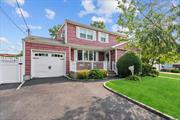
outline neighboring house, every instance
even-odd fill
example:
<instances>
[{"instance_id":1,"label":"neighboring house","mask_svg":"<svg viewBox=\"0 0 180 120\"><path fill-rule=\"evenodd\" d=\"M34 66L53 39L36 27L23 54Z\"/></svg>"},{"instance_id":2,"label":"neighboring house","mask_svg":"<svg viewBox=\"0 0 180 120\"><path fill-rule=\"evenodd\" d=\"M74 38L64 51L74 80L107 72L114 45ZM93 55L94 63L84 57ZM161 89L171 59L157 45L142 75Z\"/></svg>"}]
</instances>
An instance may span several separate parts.
<instances>
[{"instance_id":1,"label":"neighboring house","mask_svg":"<svg viewBox=\"0 0 180 120\"><path fill-rule=\"evenodd\" d=\"M127 42L118 43L116 40L117 37L122 37L127 38L127 36L101 29L74 22L67 19L59 30L57 38L55 39L46 38L35 36L26 37L23 41L25 61L25 71L26 79L37 77L54 77L59 76L66 75L70 73L76 73L80 70L93 69L97 68L100 69L104 69L112 71L116 71L116 63L119 57L120 57L127 51L123 48Z\"/></svg>"},{"instance_id":2,"label":"neighboring house","mask_svg":"<svg viewBox=\"0 0 180 120\"><path fill-rule=\"evenodd\" d=\"M18 55L16 54L0 54L0 57L16 57Z\"/></svg>"}]
</instances>

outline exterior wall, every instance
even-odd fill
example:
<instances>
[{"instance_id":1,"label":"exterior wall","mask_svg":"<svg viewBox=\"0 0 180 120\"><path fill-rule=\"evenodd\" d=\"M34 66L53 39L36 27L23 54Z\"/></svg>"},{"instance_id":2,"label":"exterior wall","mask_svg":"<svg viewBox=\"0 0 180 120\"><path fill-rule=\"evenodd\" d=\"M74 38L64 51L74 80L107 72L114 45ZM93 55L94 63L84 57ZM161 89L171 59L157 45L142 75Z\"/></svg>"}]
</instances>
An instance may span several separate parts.
<instances>
[{"instance_id":1,"label":"exterior wall","mask_svg":"<svg viewBox=\"0 0 180 120\"><path fill-rule=\"evenodd\" d=\"M71 52L71 60L74 61L74 49L72 47Z\"/></svg>"},{"instance_id":2,"label":"exterior wall","mask_svg":"<svg viewBox=\"0 0 180 120\"><path fill-rule=\"evenodd\" d=\"M125 50L117 49L117 60L123 55L125 55L123 54L127 51Z\"/></svg>"},{"instance_id":3,"label":"exterior wall","mask_svg":"<svg viewBox=\"0 0 180 120\"><path fill-rule=\"evenodd\" d=\"M104 52L99 52L99 61L104 61L105 60L104 56Z\"/></svg>"},{"instance_id":4,"label":"exterior wall","mask_svg":"<svg viewBox=\"0 0 180 120\"><path fill-rule=\"evenodd\" d=\"M67 35L68 41L66 42L80 45L83 45L93 46L102 47L110 47L117 44L119 43L116 41L117 36L118 37L117 35L109 34L109 43L102 43L98 41L98 31L96 31L96 41L92 41L88 40L80 39L76 37L76 25L68 23L67 26Z\"/></svg>"},{"instance_id":5,"label":"exterior wall","mask_svg":"<svg viewBox=\"0 0 180 120\"><path fill-rule=\"evenodd\" d=\"M27 76L31 75L31 51L32 49L43 50L58 51L62 51L66 52L66 74L70 73L69 72L69 47L61 46L55 46L51 45L39 44L35 43L25 42L25 75L29 75Z\"/></svg>"},{"instance_id":6,"label":"exterior wall","mask_svg":"<svg viewBox=\"0 0 180 120\"><path fill-rule=\"evenodd\" d=\"M65 34L65 24L62 28L62 30L61 28L58 34L56 39L54 40L60 41L64 41L65 40L65 36L64 35L64 39L61 35L62 34L66 35Z\"/></svg>"}]
</instances>

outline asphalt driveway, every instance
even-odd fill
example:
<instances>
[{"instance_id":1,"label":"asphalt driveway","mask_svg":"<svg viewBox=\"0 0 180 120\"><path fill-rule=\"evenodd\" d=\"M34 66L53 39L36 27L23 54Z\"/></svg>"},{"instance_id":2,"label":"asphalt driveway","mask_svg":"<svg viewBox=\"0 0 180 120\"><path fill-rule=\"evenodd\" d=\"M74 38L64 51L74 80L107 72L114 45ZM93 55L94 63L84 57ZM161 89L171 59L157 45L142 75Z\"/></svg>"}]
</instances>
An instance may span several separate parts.
<instances>
[{"instance_id":1,"label":"asphalt driveway","mask_svg":"<svg viewBox=\"0 0 180 120\"><path fill-rule=\"evenodd\" d=\"M0 90L0 120L118 120L129 119L127 120L139 119L143 120L148 119L164 119L154 114L130 102L125 99L118 96L112 93L105 89L102 85L104 81L96 82L75 82L66 80L62 80L58 83L58 78L56 78L56 82L52 82L54 78L49 78L49 82L40 82L41 84L34 82L27 84L19 90L17 91L14 89Z\"/></svg>"}]
</instances>

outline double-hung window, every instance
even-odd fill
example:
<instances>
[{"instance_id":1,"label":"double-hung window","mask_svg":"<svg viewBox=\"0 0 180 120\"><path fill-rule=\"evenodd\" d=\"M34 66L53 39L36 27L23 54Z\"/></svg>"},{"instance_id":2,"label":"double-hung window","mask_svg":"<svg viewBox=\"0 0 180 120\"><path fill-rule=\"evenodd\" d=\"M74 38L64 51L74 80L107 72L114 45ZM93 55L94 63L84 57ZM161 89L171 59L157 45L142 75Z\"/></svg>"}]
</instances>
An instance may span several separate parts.
<instances>
[{"instance_id":1,"label":"double-hung window","mask_svg":"<svg viewBox=\"0 0 180 120\"><path fill-rule=\"evenodd\" d=\"M99 32L98 37L99 35L99 41L104 43L108 43L109 41L109 37L107 33Z\"/></svg>"},{"instance_id":2,"label":"double-hung window","mask_svg":"<svg viewBox=\"0 0 180 120\"><path fill-rule=\"evenodd\" d=\"M78 28L77 26L76 31L77 38L88 40L94 41L96 37L96 32L92 30L87 29L79 27Z\"/></svg>"}]
</instances>

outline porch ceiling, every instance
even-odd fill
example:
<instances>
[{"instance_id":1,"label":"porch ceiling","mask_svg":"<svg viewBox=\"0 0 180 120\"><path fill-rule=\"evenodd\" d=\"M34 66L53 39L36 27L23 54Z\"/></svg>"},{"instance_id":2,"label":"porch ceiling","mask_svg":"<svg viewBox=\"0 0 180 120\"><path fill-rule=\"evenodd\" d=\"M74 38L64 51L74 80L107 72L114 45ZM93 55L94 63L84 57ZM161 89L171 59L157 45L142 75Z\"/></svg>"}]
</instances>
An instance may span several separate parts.
<instances>
[{"instance_id":1,"label":"porch ceiling","mask_svg":"<svg viewBox=\"0 0 180 120\"><path fill-rule=\"evenodd\" d=\"M103 47L90 46L86 45L80 45L69 43L67 44L73 48L80 49L85 49L92 50L105 51L113 49L110 47L105 47L107 48Z\"/></svg>"}]
</instances>

